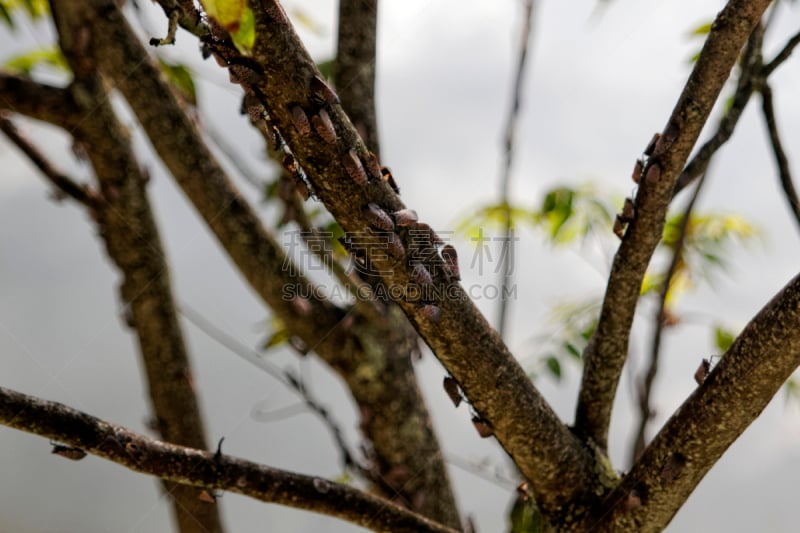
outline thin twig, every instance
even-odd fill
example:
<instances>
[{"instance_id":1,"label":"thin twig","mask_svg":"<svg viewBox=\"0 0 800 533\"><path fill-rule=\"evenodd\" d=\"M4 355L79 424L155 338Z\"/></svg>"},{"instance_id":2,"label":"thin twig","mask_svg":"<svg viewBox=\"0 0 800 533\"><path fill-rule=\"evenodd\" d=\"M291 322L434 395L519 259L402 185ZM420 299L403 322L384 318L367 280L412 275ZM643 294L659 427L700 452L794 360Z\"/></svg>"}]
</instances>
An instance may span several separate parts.
<instances>
[{"instance_id":1,"label":"thin twig","mask_svg":"<svg viewBox=\"0 0 800 533\"><path fill-rule=\"evenodd\" d=\"M773 102L772 91L770 86L765 80L760 89L762 97L762 111L769 134L771 147L775 158L781 184L796 222L800 225L800 200L795 189L788 159L783 147L776 122L776 117Z\"/></svg>"},{"instance_id":2,"label":"thin twig","mask_svg":"<svg viewBox=\"0 0 800 533\"><path fill-rule=\"evenodd\" d=\"M792 37L787 42L782 50L768 63L763 68L762 73L765 78L767 77L791 55L794 49L800 42L800 31Z\"/></svg>"},{"instance_id":3,"label":"thin twig","mask_svg":"<svg viewBox=\"0 0 800 533\"><path fill-rule=\"evenodd\" d=\"M455 533L453 529L438 524L388 501L365 493L357 489L321 478L296 474L222 454L162 442L109 423L59 403L44 400L0 387L0 424L52 439L88 453L104 458L135 471L159 477L163 480L204 488L209 491L222 490L245 495L265 502L276 503L329 515L378 531Z\"/></svg>"},{"instance_id":4,"label":"thin twig","mask_svg":"<svg viewBox=\"0 0 800 533\"><path fill-rule=\"evenodd\" d=\"M61 199L61 195L69 197L88 207L95 207L100 200L90 192L88 186L81 184L57 170L46 157L30 140L20 133L12 121L0 114L0 129L28 158L40 171L44 177L58 189L57 198Z\"/></svg>"},{"instance_id":5,"label":"thin twig","mask_svg":"<svg viewBox=\"0 0 800 533\"><path fill-rule=\"evenodd\" d=\"M354 470L360 473L367 471L362 465L358 464L344 439L341 427L332 417L329 410L311 395L303 381L291 373L282 369L223 331L193 308L184 302L178 310L185 318L209 337L233 353L239 356L264 371L283 385L298 395L303 401L305 407L316 415L329 430L340 452L343 466Z\"/></svg>"},{"instance_id":6,"label":"thin twig","mask_svg":"<svg viewBox=\"0 0 800 533\"><path fill-rule=\"evenodd\" d=\"M631 464L639 457L645 446L645 433L648 423L653 417L651 402L653 383L658 372L662 337L664 328L667 308L667 297L675 275L679 266L683 259L684 246L692 213L706 177L707 170L701 176L688 203L685 208L679 227L679 235L674 245L672 257L659 291L658 298L658 310L655 316L653 338L650 353L649 364L643 380L639 389L639 421L632 453Z\"/></svg>"},{"instance_id":7,"label":"thin twig","mask_svg":"<svg viewBox=\"0 0 800 533\"><path fill-rule=\"evenodd\" d=\"M673 196L677 194L697 178L704 174L712 158L716 153L730 138L751 96L758 86L763 68L761 47L763 42L764 26L758 24L751 34L740 61L741 70L737 82L737 86L729 107L720 121L715 132L702 146L685 167L678 179L677 183L673 192Z\"/></svg>"},{"instance_id":8,"label":"thin twig","mask_svg":"<svg viewBox=\"0 0 800 533\"><path fill-rule=\"evenodd\" d=\"M522 89L532 29L534 0L526 0L522 20L523 24L520 35L517 64L512 92L512 99L506 126L504 138L504 155L503 164L500 175L500 200L505 209L505 215L503 231L503 243L504 249L500 256L501 282L501 296L499 300L498 321L498 331L502 338L505 334L509 300L505 297L513 280L513 245L511 241L513 230L509 193L511 173L514 153L515 132L522 100Z\"/></svg>"}]
</instances>

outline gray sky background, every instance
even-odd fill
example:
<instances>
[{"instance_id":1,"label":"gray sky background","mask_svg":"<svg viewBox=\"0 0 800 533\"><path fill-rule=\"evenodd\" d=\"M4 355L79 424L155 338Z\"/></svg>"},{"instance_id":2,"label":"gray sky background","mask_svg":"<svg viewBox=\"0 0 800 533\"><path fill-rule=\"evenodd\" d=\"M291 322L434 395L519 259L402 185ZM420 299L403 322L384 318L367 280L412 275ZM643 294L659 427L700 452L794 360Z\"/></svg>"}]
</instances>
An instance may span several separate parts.
<instances>
[{"instance_id":1,"label":"gray sky background","mask_svg":"<svg viewBox=\"0 0 800 533\"><path fill-rule=\"evenodd\" d=\"M539 3L517 143L512 189L516 202L532 207L551 186L594 181L600 189L622 196L631 192L630 169L654 131L661 130L691 69L689 61L702 42L688 37L690 30L711 19L725 3L614 0L603 10L592 0ZM0 141L0 382L6 386L67 404L143 432L148 409L133 339L117 318L116 277L86 215L74 205L53 203L43 182L13 148ZM467 0L412 0L382 4L380 14L378 99L383 158L399 181L404 201L437 229L445 230L470 209L496 199L501 130L506 119L520 2L487 3ZM679 308L695 318L673 330L666 341L663 367L655 391L660 425L694 388L693 373L700 359L713 353L709 325L718 322L737 329L795 274L800 263L800 239L779 187L755 97L734 136L712 168L699 208L742 214L764 231L763 243L733 250L728 272L683 300ZM51 455L46 440L0 427L0 530L29 533L50 531L115 532L167 531L169 510L153 480L92 457L77 464ZM211 441L225 436L224 451L275 466L327 477L340 475L336 453L323 426L308 414L266 423L253 414L296 404L297 400L268 376L184 321ZM719 462L671 524L669 531L796 531L796 481L800 476L800 409L779 395ZM254 347L266 336L267 312L248 288L139 136L140 159L153 173L152 198L169 257L177 297L245 344ZM534 336L547 330L548 309L557 302L601 295L616 242L601 235L582 248L552 250L536 233L523 230L517 257L518 299L513 302L509 345L524 364L534 364ZM180 32L178 45L164 54L192 65L198 77L203 121L226 134L246 164L268 176L259 141L239 115L236 91L213 61L201 62L194 38ZM446 453L456 463L485 464L487 473L510 471L496 442L477 438L465 406L455 411L440 386L444 372L430 353L416 367ZM220 500L230 531L362 531L356 526L227 494ZM502 531L513 487L489 482L455 465L451 470L463 513L474 514L481 532ZM311 357L301 361L284 349L268 355L273 363L301 369L319 398L333 407L352 444L358 442L355 411L341 384ZM630 371L641 371L640 356L648 342L648 308L643 309L633 337L631 363L621 387L612 427L612 457L618 468L626 468L632 421ZM793 57L772 78L783 140L796 170L800 153L800 67ZM317 59L332 57L335 34L335 1L298 0L285 3L288 11L301 7L322 27L317 34L301 26L300 33ZM61 134L24 121L25 128L65 170L85 181L90 169L70 159L68 140ZM565 421L572 420L580 369L570 366L561 385L542 377L536 383ZM52 41L52 29L45 26L0 33L0 59ZM767 58L800 26L800 9L783 5L767 41ZM157 35L165 29L163 15L142 1L147 30ZM492 270L464 269L464 284L494 284ZM484 298L476 302L493 320L495 302ZM242 181L241 188L255 201L259 193ZM274 220L275 213L261 208L266 219Z\"/></svg>"}]
</instances>

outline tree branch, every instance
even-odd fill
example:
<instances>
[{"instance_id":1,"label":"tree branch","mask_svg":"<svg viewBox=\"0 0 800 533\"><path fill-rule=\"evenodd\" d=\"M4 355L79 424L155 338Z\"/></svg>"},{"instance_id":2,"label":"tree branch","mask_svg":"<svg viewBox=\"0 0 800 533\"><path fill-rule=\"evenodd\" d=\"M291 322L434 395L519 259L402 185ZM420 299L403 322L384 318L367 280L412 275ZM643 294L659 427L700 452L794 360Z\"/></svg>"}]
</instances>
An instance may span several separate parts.
<instances>
[{"instance_id":1,"label":"tree branch","mask_svg":"<svg viewBox=\"0 0 800 533\"><path fill-rule=\"evenodd\" d=\"M508 301L505 296L508 292L513 279L512 273L513 265L513 251L512 233L513 223L509 198L509 194L516 125L522 99L522 87L527 60L530 37L532 28L534 0L526 0L522 18L522 27L520 36L517 65L513 85L511 106L507 120L504 139L504 158L500 176L500 203L505 206L503 236L504 253L500 255L501 269L500 281L501 289L501 297L499 301L498 324L497 329L501 337L505 337L506 329L506 318L508 307Z\"/></svg>"},{"instance_id":2,"label":"tree branch","mask_svg":"<svg viewBox=\"0 0 800 533\"><path fill-rule=\"evenodd\" d=\"M210 154L195 126L188 118L159 71L136 38L113 0L96 0L89 5L63 1L58 3L74 33L85 27L91 27L91 40L88 51L100 71L115 83L130 105L158 154L253 288L295 335L305 342L309 350L315 351L344 378L361 410L363 430L377 452L382 445L391 446L392 454L375 453L376 471L384 493L396 496L412 506L436 507L441 487L447 488L445 471L408 355L416 345L396 331L391 309L378 320L369 321L353 310L345 312L334 305L292 264ZM229 62L232 79L246 85L254 61L237 53L237 58ZM398 427L405 438L397 440ZM209 39L208 46L220 44Z\"/></svg>"},{"instance_id":3,"label":"tree branch","mask_svg":"<svg viewBox=\"0 0 800 533\"><path fill-rule=\"evenodd\" d=\"M630 225L614 259L598 325L584 352L584 373L576 411L576 429L578 433L592 440L604 451L607 447L607 435L615 393L627 356L630 331L645 271L662 234L666 212L680 173L745 42L770 2L766 0L731 0L716 18L702 51L671 116L649 156L636 198L636 218Z\"/></svg>"},{"instance_id":4,"label":"tree branch","mask_svg":"<svg viewBox=\"0 0 800 533\"><path fill-rule=\"evenodd\" d=\"M368 148L376 154L380 153L379 137L375 109L375 85L378 0L340 0L336 63L334 73L334 83L343 107Z\"/></svg>"},{"instance_id":5,"label":"tree branch","mask_svg":"<svg viewBox=\"0 0 800 533\"><path fill-rule=\"evenodd\" d=\"M390 416L365 416L366 427L383 438L373 443L379 490L390 495L398 484L410 488L415 486L406 469L409 465L415 468L423 483L416 483L416 491L405 490L404 496L410 499L413 508L425 515L451 527L460 527L461 522L448 471L428 413L423 404L410 366L396 367L400 374L391 379L400 384L408 384L407 388L394 387L396 398L391 404L398 405L400 396L417 405L420 431L400 439L390 434L391 426L402 419L405 409L397 410L385 407L380 410L390 411ZM376 155L381 152L375 105L375 86L378 0L340 0L336 63L334 71L334 83L343 108L369 149ZM392 302L385 302L391 308L386 312L387 326L399 340L397 346L404 350L397 350L389 357L410 359L418 350L418 336L406 317ZM396 458L405 457L408 449L419 449L421 442L427 442L432 456L399 462ZM367 283L371 284L375 294L386 290L381 279L374 276L366 276ZM340 265L334 261L334 273ZM352 277L359 278L357 272ZM378 302L366 302L374 305Z\"/></svg>"},{"instance_id":6,"label":"tree branch","mask_svg":"<svg viewBox=\"0 0 800 533\"><path fill-rule=\"evenodd\" d=\"M567 513L566 502L578 502L600 484L593 456L565 427L533 386L528 377L455 280L450 276L439 254L415 256L410 231L396 228L406 253L403 258L380 252L380 240L374 239L368 249L370 261L411 321L472 402L473 409L493 427L494 433L526 477L530 478L539 504L550 513ZM405 207L388 184L376 176L363 186L349 177L346 165L352 154L366 161L367 149L334 97L319 86L320 74L291 27L280 5L273 1L251 2L255 14L257 39L252 57L255 63L248 83L260 95L269 115L308 176L318 197L347 233L368 236L374 222L372 203L387 214ZM332 128L320 128L316 131L295 125L293 110L298 108L324 126L323 116L330 120ZM225 46L221 38L207 43L231 63L239 54ZM416 293L414 287L425 288L426 294Z\"/></svg>"},{"instance_id":7,"label":"tree branch","mask_svg":"<svg viewBox=\"0 0 800 533\"><path fill-rule=\"evenodd\" d=\"M619 486L596 511L595 515L578 526L580 530L603 531L659 531L665 527L705 475L715 464L725 451L759 415L783 384L800 364L800 274L792 280L753 318L705 380L691 395L660 431Z\"/></svg>"},{"instance_id":8,"label":"tree branch","mask_svg":"<svg viewBox=\"0 0 800 533\"><path fill-rule=\"evenodd\" d=\"M99 199L93 195L87 185L77 182L54 167L44 154L28 139L19 132L13 122L0 113L0 129L28 158L57 190L56 194L58 198L68 197L87 207L95 208L99 207Z\"/></svg>"},{"instance_id":9,"label":"tree branch","mask_svg":"<svg viewBox=\"0 0 800 533\"><path fill-rule=\"evenodd\" d=\"M759 89L762 97L762 111L770 139L770 143L775 159L781 184L791 210L796 222L800 225L800 200L794 185L788 158L783 148L776 121L776 117L773 102L772 91L770 86L765 80Z\"/></svg>"},{"instance_id":10,"label":"tree branch","mask_svg":"<svg viewBox=\"0 0 800 533\"><path fill-rule=\"evenodd\" d=\"M137 472L156 476L164 480L210 490L222 490L241 494L265 502L280 504L333 516L376 531L452 533L456 530L442 526L387 501L364 493L356 489L320 478L301 475L268 467L219 453L212 453L155 440L101 420L66 406L0 387L0 424L46 437L111 461Z\"/></svg>"},{"instance_id":11,"label":"tree branch","mask_svg":"<svg viewBox=\"0 0 800 533\"><path fill-rule=\"evenodd\" d=\"M87 153L98 181L100 201L91 207L91 212L110 257L122 274L120 293L126 322L136 333L152 405L155 428L164 440L197 448L206 448L205 430L194 388L192 370L173 301L165 256L146 193L148 177L138 164L132 150L130 137L118 121L110 105L101 81L76 41L61 39L61 45L65 56L73 70L75 78L68 90L75 96L73 108L84 116L71 132ZM216 508L205 505L198 497L197 489L167 482L164 487L172 499L174 513L179 530L184 533L222 532L222 525ZM61 25L58 10L53 10L57 27Z\"/></svg>"},{"instance_id":12,"label":"tree branch","mask_svg":"<svg viewBox=\"0 0 800 533\"><path fill-rule=\"evenodd\" d=\"M800 31L789 39L783 48L769 63L764 66L762 73L765 78L767 77L787 59L788 59L797 45L800 44Z\"/></svg>"},{"instance_id":13,"label":"tree branch","mask_svg":"<svg viewBox=\"0 0 800 533\"><path fill-rule=\"evenodd\" d=\"M702 146L686 166L679 177L673 192L673 197L692 182L705 173L713 156L730 138L750 98L760 83L763 69L762 58L762 46L764 31L763 25L757 25L751 34L740 61L741 70L738 78L736 90L732 99L731 104L718 124L716 132Z\"/></svg>"},{"instance_id":14,"label":"tree branch","mask_svg":"<svg viewBox=\"0 0 800 533\"><path fill-rule=\"evenodd\" d=\"M82 116L75 111L75 103L67 90L34 81L29 78L0 71L0 108L59 126L68 131L72 130L81 121Z\"/></svg>"},{"instance_id":15,"label":"tree branch","mask_svg":"<svg viewBox=\"0 0 800 533\"><path fill-rule=\"evenodd\" d=\"M658 372L662 337L667 316L667 297L678 267L683 260L684 245L687 235L687 231L693 210L705 181L706 175L705 170L697 183L690 201L686 206L679 227L679 235L674 244L672 258L666 272L658 294L658 310L654 319L654 330L650 354L649 364L639 391L639 422L634 441L631 460L632 465L639 456L646 446L645 433L648 424L654 415L651 405L652 388L656 376Z\"/></svg>"}]
</instances>

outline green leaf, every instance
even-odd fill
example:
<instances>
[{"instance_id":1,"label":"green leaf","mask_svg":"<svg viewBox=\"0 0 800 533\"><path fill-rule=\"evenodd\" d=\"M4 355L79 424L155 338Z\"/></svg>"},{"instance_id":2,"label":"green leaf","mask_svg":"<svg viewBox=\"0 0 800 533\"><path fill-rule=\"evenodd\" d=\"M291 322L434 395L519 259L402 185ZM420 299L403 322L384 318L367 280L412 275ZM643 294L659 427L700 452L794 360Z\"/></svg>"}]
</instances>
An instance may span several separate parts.
<instances>
[{"instance_id":1,"label":"green leaf","mask_svg":"<svg viewBox=\"0 0 800 533\"><path fill-rule=\"evenodd\" d=\"M231 33L232 39L238 50L245 55L250 55L255 42L255 21L253 11L247 6L240 20L239 29Z\"/></svg>"},{"instance_id":2,"label":"green leaf","mask_svg":"<svg viewBox=\"0 0 800 533\"><path fill-rule=\"evenodd\" d=\"M567 353L571 355L576 359L580 361L582 358L582 354L580 350L573 344L569 342L564 342L564 348ZM584 337L583 332L580 333L582 337L588 340L588 337ZM594 330L593 326L591 329Z\"/></svg>"},{"instance_id":3,"label":"green leaf","mask_svg":"<svg viewBox=\"0 0 800 533\"><path fill-rule=\"evenodd\" d=\"M64 72L68 72L69 68L59 48L54 46L44 48L36 49L11 58L5 62L4 67L11 70L21 72L29 75L36 66L47 65L53 67L57 70Z\"/></svg>"},{"instance_id":4,"label":"green leaf","mask_svg":"<svg viewBox=\"0 0 800 533\"><path fill-rule=\"evenodd\" d=\"M183 65L179 64L171 64L159 58L159 63L163 72L165 73L169 81L179 92L184 99L193 106L197 106L196 90L191 71Z\"/></svg>"},{"instance_id":5,"label":"green leaf","mask_svg":"<svg viewBox=\"0 0 800 533\"><path fill-rule=\"evenodd\" d=\"M520 222L529 222L534 214L530 211L517 207L502 203L498 204L490 204L480 208L465 216L460 217L460 221L457 222L455 231L461 234L465 234L476 243L480 243L485 241L485 233L487 229L492 229L499 230L504 228L507 217L510 217L512 228L516 227Z\"/></svg>"},{"instance_id":6,"label":"green leaf","mask_svg":"<svg viewBox=\"0 0 800 533\"><path fill-rule=\"evenodd\" d=\"M510 528L510 533L543 533L546 525L544 517L536 504L531 500L526 501L518 497L515 501L509 514Z\"/></svg>"},{"instance_id":7,"label":"green leaf","mask_svg":"<svg viewBox=\"0 0 800 533\"><path fill-rule=\"evenodd\" d=\"M692 30L691 29L690 35L695 36L701 36L706 35L710 33L713 22L709 21L701 24Z\"/></svg>"},{"instance_id":8,"label":"green leaf","mask_svg":"<svg viewBox=\"0 0 800 533\"><path fill-rule=\"evenodd\" d=\"M721 326L715 326L714 330L715 344L721 353L727 352L730 347L733 343L736 337L736 335L728 330L725 329Z\"/></svg>"},{"instance_id":9,"label":"green leaf","mask_svg":"<svg viewBox=\"0 0 800 533\"><path fill-rule=\"evenodd\" d=\"M551 374L557 379L560 380L562 376L561 366L559 360L555 357L550 357L546 359L546 365Z\"/></svg>"},{"instance_id":10,"label":"green leaf","mask_svg":"<svg viewBox=\"0 0 800 533\"><path fill-rule=\"evenodd\" d=\"M247 0L201 0L204 10L209 17L214 19L224 28L230 32L236 32L239 28L248 6Z\"/></svg>"}]
</instances>

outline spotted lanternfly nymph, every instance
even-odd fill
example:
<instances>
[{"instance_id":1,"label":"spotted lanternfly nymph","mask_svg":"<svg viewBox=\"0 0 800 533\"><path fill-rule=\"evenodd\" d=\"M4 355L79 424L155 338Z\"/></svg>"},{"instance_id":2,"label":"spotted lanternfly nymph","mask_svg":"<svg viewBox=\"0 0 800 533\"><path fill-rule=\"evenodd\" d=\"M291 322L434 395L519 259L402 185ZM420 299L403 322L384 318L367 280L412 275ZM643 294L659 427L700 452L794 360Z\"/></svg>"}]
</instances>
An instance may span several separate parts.
<instances>
[{"instance_id":1,"label":"spotted lanternfly nymph","mask_svg":"<svg viewBox=\"0 0 800 533\"><path fill-rule=\"evenodd\" d=\"M298 167L295 159L293 155L289 153L285 153L282 159L281 163L284 168L288 173L293 174L298 173Z\"/></svg>"},{"instance_id":2,"label":"spotted lanternfly nymph","mask_svg":"<svg viewBox=\"0 0 800 533\"><path fill-rule=\"evenodd\" d=\"M246 111L250 120L254 123L265 118L266 114L265 108L261 104L257 103L253 103L252 105L248 105Z\"/></svg>"},{"instance_id":3,"label":"spotted lanternfly nymph","mask_svg":"<svg viewBox=\"0 0 800 533\"><path fill-rule=\"evenodd\" d=\"M451 245L447 244L441 249L441 254L447 268L454 279L460 280L460 271L458 263L458 259L456 249Z\"/></svg>"},{"instance_id":4,"label":"spotted lanternfly nymph","mask_svg":"<svg viewBox=\"0 0 800 533\"><path fill-rule=\"evenodd\" d=\"M378 179L382 178L382 172L379 161L377 155L370 151L364 158L364 164L367 171L372 178Z\"/></svg>"},{"instance_id":5,"label":"spotted lanternfly nymph","mask_svg":"<svg viewBox=\"0 0 800 533\"><path fill-rule=\"evenodd\" d=\"M312 123L317 133L327 142L331 144L335 143L337 139L337 136L335 128L327 112L322 108L317 115L312 116Z\"/></svg>"},{"instance_id":6,"label":"spotted lanternfly nymph","mask_svg":"<svg viewBox=\"0 0 800 533\"><path fill-rule=\"evenodd\" d=\"M618 238L623 239L625 231L625 227L626 225L620 217L621 216L617 215L614 221L613 226L613 232Z\"/></svg>"},{"instance_id":7,"label":"spotted lanternfly nymph","mask_svg":"<svg viewBox=\"0 0 800 533\"><path fill-rule=\"evenodd\" d=\"M438 322L441 317L441 308L435 305L431 304L427 304L420 307L419 312L424 318L433 322Z\"/></svg>"},{"instance_id":8,"label":"spotted lanternfly nymph","mask_svg":"<svg viewBox=\"0 0 800 533\"><path fill-rule=\"evenodd\" d=\"M709 360L705 358L703 358L694 375L694 379L698 385L702 385L706 379L710 372L711 368L711 364Z\"/></svg>"},{"instance_id":9,"label":"spotted lanternfly nymph","mask_svg":"<svg viewBox=\"0 0 800 533\"><path fill-rule=\"evenodd\" d=\"M412 266L411 276L413 281L420 285L428 285L432 284L432 278L430 273L425 266L418 262L414 262Z\"/></svg>"},{"instance_id":10,"label":"spotted lanternfly nymph","mask_svg":"<svg viewBox=\"0 0 800 533\"><path fill-rule=\"evenodd\" d=\"M679 135L679 129L677 125L672 122L659 137L656 142L654 147L653 154L654 157L658 157L666 153Z\"/></svg>"},{"instance_id":11,"label":"spotted lanternfly nymph","mask_svg":"<svg viewBox=\"0 0 800 533\"><path fill-rule=\"evenodd\" d=\"M626 198L621 212L620 217L623 222L628 223L634 220L635 216L635 207L632 198Z\"/></svg>"},{"instance_id":12,"label":"spotted lanternfly nymph","mask_svg":"<svg viewBox=\"0 0 800 533\"><path fill-rule=\"evenodd\" d=\"M198 500L207 503L216 503L217 499L216 495L206 490L202 490L198 495Z\"/></svg>"},{"instance_id":13,"label":"spotted lanternfly nymph","mask_svg":"<svg viewBox=\"0 0 800 533\"><path fill-rule=\"evenodd\" d=\"M418 221L418 215L416 211L412 209L402 209L402 210L395 212L392 214L394 218L396 226L403 227L410 226Z\"/></svg>"},{"instance_id":14,"label":"spotted lanternfly nymph","mask_svg":"<svg viewBox=\"0 0 800 533\"><path fill-rule=\"evenodd\" d=\"M685 466L687 461L686 456L679 452L677 452L672 454L661 470L660 475L661 480L666 483L673 481L680 475Z\"/></svg>"},{"instance_id":15,"label":"spotted lanternfly nymph","mask_svg":"<svg viewBox=\"0 0 800 533\"><path fill-rule=\"evenodd\" d=\"M361 186L366 186L368 182L368 178L363 166L355 150L351 149L343 159L343 164L348 174L354 182Z\"/></svg>"},{"instance_id":16,"label":"spotted lanternfly nymph","mask_svg":"<svg viewBox=\"0 0 800 533\"><path fill-rule=\"evenodd\" d=\"M394 231L394 223L389 215L375 203L369 203L364 209L364 213L370 225L375 228L386 231Z\"/></svg>"},{"instance_id":17,"label":"spotted lanternfly nymph","mask_svg":"<svg viewBox=\"0 0 800 533\"><path fill-rule=\"evenodd\" d=\"M491 425L488 421L477 416L473 416L471 420L474 426L482 438L486 438L491 437L494 433L493 427Z\"/></svg>"},{"instance_id":18,"label":"spotted lanternfly nymph","mask_svg":"<svg viewBox=\"0 0 800 533\"><path fill-rule=\"evenodd\" d=\"M516 489L517 494L519 499L523 501L530 501L532 494L531 496L530 488L527 482L523 481Z\"/></svg>"},{"instance_id":19,"label":"spotted lanternfly nymph","mask_svg":"<svg viewBox=\"0 0 800 533\"><path fill-rule=\"evenodd\" d=\"M83 459L87 456L87 452L78 448L73 447L59 444L52 444L53 448L51 453L76 461Z\"/></svg>"},{"instance_id":20,"label":"spotted lanternfly nymph","mask_svg":"<svg viewBox=\"0 0 800 533\"><path fill-rule=\"evenodd\" d=\"M397 185L389 168L387 167L381 167L381 173L383 178L389 185L395 193L399 195L400 193L399 187Z\"/></svg>"},{"instance_id":21,"label":"spotted lanternfly nymph","mask_svg":"<svg viewBox=\"0 0 800 533\"><path fill-rule=\"evenodd\" d=\"M640 183L644 167L644 163L641 159L637 159L631 177L633 182L638 185Z\"/></svg>"},{"instance_id":22,"label":"spotted lanternfly nymph","mask_svg":"<svg viewBox=\"0 0 800 533\"><path fill-rule=\"evenodd\" d=\"M241 85L246 88L257 84L261 76L253 69L247 66L239 64L232 64L228 66L229 77L230 81Z\"/></svg>"},{"instance_id":23,"label":"spotted lanternfly nymph","mask_svg":"<svg viewBox=\"0 0 800 533\"><path fill-rule=\"evenodd\" d=\"M307 116L303 109L299 106L294 106L291 108L292 120L294 125L297 130L300 134L305 136L310 135L311 131L311 126Z\"/></svg>"},{"instance_id":24,"label":"spotted lanternfly nymph","mask_svg":"<svg viewBox=\"0 0 800 533\"><path fill-rule=\"evenodd\" d=\"M417 223L414 228L419 231L426 236L429 243L436 246L444 244L444 241L442 240L431 226L425 223Z\"/></svg>"},{"instance_id":25,"label":"spotted lanternfly nymph","mask_svg":"<svg viewBox=\"0 0 800 533\"><path fill-rule=\"evenodd\" d=\"M637 508L642 505L642 500L641 496L638 491L634 488L629 492L624 504L626 510L632 510Z\"/></svg>"},{"instance_id":26,"label":"spotted lanternfly nymph","mask_svg":"<svg viewBox=\"0 0 800 533\"><path fill-rule=\"evenodd\" d=\"M651 164L647 169L645 176L645 179L648 184L653 185L657 183L660 179L661 175L661 167L657 164Z\"/></svg>"},{"instance_id":27,"label":"spotted lanternfly nymph","mask_svg":"<svg viewBox=\"0 0 800 533\"><path fill-rule=\"evenodd\" d=\"M397 234L393 233L389 233L389 251L390 255L396 259L402 259L405 255L405 249L402 242L400 238Z\"/></svg>"},{"instance_id":28,"label":"spotted lanternfly nymph","mask_svg":"<svg viewBox=\"0 0 800 533\"><path fill-rule=\"evenodd\" d=\"M338 95L333 91L327 83L315 74L310 83L310 94L309 99L318 106L332 105L340 102Z\"/></svg>"},{"instance_id":29,"label":"spotted lanternfly nymph","mask_svg":"<svg viewBox=\"0 0 800 533\"><path fill-rule=\"evenodd\" d=\"M450 376L446 376L443 381L443 385L444 389L449 397L453 403L455 407L458 407L462 401L462 398L459 387L455 379Z\"/></svg>"},{"instance_id":30,"label":"spotted lanternfly nymph","mask_svg":"<svg viewBox=\"0 0 800 533\"><path fill-rule=\"evenodd\" d=\"M645 156L652 156L654 153L656 145L662 135L659 133L655 133L643 152Z\"/></svg>"}]
</instances>

